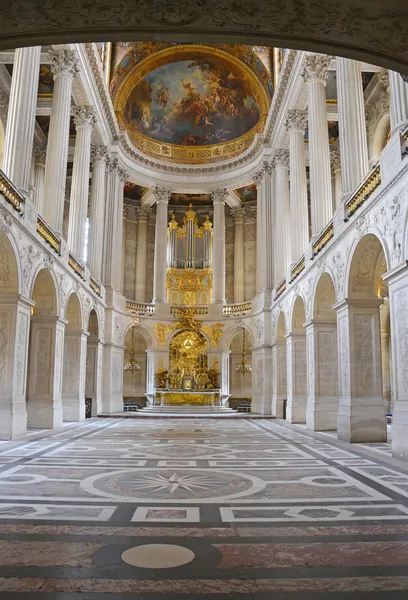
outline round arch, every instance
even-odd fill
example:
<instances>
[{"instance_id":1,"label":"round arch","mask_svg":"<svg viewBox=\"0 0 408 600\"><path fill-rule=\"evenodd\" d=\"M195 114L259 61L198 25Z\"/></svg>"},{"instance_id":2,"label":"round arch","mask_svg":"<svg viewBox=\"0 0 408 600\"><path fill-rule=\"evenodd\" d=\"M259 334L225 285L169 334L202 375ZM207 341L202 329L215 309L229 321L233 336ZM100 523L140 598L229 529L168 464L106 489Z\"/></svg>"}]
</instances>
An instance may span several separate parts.
<instances>
[{"instance_id":1,"label":"round arch","mask_svg":"<svg viewBox=\"0 0 408 600\"><path fill-rule=\"evenodd\" d=\"M381 153L387 143L390 132L390 117L389 113L387 113L382 115L377 124L374 133L371 144L370 155L373 159L379 159Z\"/></svg>"},{"instance_id":2,"label":"round arch","mask_svg":"<svg viewBox=\"0 0 408 600\"><path fill-rule=\"evenodd\" d=\"M234 325L226 330L223 335L222 340L222 350L226 351L230 350L231 343L236 334L240 332L244 328L249 335L251 343L251 348L253 345L253 334L249 326L245 324L240 325Z\"/></svg>"},{"instance_id":3,"label":"round arch","mask_svg":"<svg viewBox=\"0 0 408 600\"><path fill-rule=\"evenodd\" d=\"M378 298L380 290L379 285L380 278L390 267L387 250L381 238L377 233L369 232L355 242L348 259L345 281L345 296L352 298Z\"/></svg>"},{"instance_id":4,"label":"round arch","mask_svg":"<svg viewBox=\"0 0 408 600\"><path fill-rule=\"evenodd\" d=\"M34 312L36 316L59 316L59 307L57 289L57 285L54 274L48 269L44 268L40 268L33 279L31 298L35 303Z\"/></svg>"},{"instance_id":5,"label":"round arch","mask_svg":"<svg viewBox=\"0 0 408 600\"><path fill-rule=\"evenodd\" d=\"M306 305L304 300L301 295L297 295L294 299L292 305L290 315L290 322L289 320L290 328L290 333L303 333L304 329L303 325L304 325L306 318Z\"/></svg>"},{"instance_id":6,"label":"round arch","mask_svg":"<svg viewBox=\"0 0 408 600\"><path fill-rule=\"evenodd\" d=\"M336 290L334 278L330 272L325 271L316 279L312 299L312 313L313 319L320 320L335 320L335 314L333 308L336 302Z\"/></svg>"},{"instance_id":7,"label":"round arch","mask_svg":"<svg viewBox=\"0 0 408 600\"><path fill-rule=\"evenodd\" d=\"M0 284L1 294L18 294L21 288L20 283L19 255L11 237L4 231L0 231Z\"/></svg>"},{"instance_id":8,"label":"round arch","mask_svg":"<svg viewBox=\"0 0 408 600\"><path fill-rule=\"evenodd\" d=\"M161 41L233 43L255 45L259 44L321 52L379 64L391 69L408 73L408 50L405 37L405 29L399 25L408 19L408 8L399 0L372 0L369 4L363 0L338 0L323 10L321 0L310 0L299 5L299 11L290 3L260 0L252 0L250 11L244 3L236 3L232 13L230 3L225 1L216 3L206 0L198 6L195 0L175 0L169 10L169 3L163 0L154 3L116 0L104 4L103 9L98 4L79 0L74 3L56 3L51 10L44 12L42 4L31 0L24 2L25 10L6 10L3 16L0 48L5 49L12 47L105 40L112 41L130 41L136 39L156 41L158 34Z\"/></svg>"}]
</instances>

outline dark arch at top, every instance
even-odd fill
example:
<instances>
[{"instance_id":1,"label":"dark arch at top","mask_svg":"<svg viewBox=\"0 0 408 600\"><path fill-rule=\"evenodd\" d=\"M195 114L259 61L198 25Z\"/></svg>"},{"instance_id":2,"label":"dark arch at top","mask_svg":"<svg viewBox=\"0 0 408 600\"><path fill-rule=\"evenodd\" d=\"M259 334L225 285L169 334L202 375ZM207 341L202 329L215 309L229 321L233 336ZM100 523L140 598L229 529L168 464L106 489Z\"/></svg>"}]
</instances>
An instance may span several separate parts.
<instances>
[{"instance_id":1,"label":"dark arch at top","mask_svg":"<svg viewBox=\"0 0 408 600\"><path fill-rule=\"evenodd\" d=\"M246 2L239 0L159 0L72 0L68 2L33 0L0 0L1 23L0 36L0 49L34 45L100 41L159 41L231 43L274 46L332 54L370 62L408 74L408 3L404 0L304 0L250 0Z\"/></svg>"}]
</instances>

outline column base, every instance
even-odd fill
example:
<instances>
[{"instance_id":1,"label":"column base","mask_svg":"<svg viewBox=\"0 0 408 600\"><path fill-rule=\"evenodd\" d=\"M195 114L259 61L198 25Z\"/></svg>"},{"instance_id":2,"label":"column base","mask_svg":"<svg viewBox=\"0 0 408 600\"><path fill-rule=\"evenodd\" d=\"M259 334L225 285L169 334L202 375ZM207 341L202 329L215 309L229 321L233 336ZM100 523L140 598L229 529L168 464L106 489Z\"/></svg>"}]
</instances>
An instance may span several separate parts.
<instances>
[{"instance_id":1,"label":"column base","mask_svg":"<svg viewBox=\"0 0 408 600\"><path fill-rule=\"evenodd\" d=\"M382 398L375 397L373 398L340 398L339 403L338 421L337 425L338 435L338 439L354 443L362 443L383 442L387 441L386 419L382 402Z\"/></svg>"},{"instance_id":2,"label":"column base","mask_svg":"<svg viewBox=\"0 0 408 600\"><path fill-rule=\"evenodd\" d=\"M338 398L334 398L330 397L326 398L313 398L315 397L309 399L306 412L306 425L308 429L315 431L332 431L337 429L338 407L339 402Z\"/></svg>"},{"instance_id":3,"label":"column base","mask_svg":"<svg viewBox=\"0 0 408 600\"><path fill-rule=\"evenodd\" d=\"M272 406L271 413L273 417L282 419L284 415L284 402L285 398L283 396L281 397L272 397Z\"/></svg>"},{"instance_id":4,"label":"column base","mask_svg":"<svg viewBox=\"0 0 408 600\"><path fill-rule=\"evenodd\" d=\"M85 419L85 399L76 397L62 396L62 405L63 421L68 422L83 422Z\"/></svg>"},{"instance_id":5,"label":"column base","mask_svg":"<svg viewBox=\"0 0 408 600\"><path fill-rule=\"evenodd\" d=\"M257 414L266 415L270 416L272 414L271 410L272 402L272 398L253 398L251 405L251 413Z\"/></svg>"},{"instance_id":6,"label":"column base","mask_svg":"<svg viewBox=\"0 0 408 600\"><path fill-rule=\"evenodd\" d=\"M307 402L305 397L289 397L287 405L286 420L290 423L306 423L306 406Z\"/></svg>"},{"instance_id":7,"label":"column base","mask_svg":"<svg viewBox=\"0 0 408 600\"><path fill-rule=\"evenodd\" d=\"M392 456L403 459L408 459L408 401L399 402L397 401L393 410L392 433Z\"/></svg>"},{"instance_id":8,"label":"column base","mask_svg":"<svg viewBox=\"0 0 408 600\"><path fill-rule=\"evenodd\" d=\"M27 427L33 429L53 429L62 426L62 406L55 406L50 398L43 399L45 397L37 398L30 397L27 403Z\"/></svg>"},{"instance_id":9,"label":"column base","mask_svg":"<svg viewBox=\"0 0 408 600\"><path fill-rule=\"evenodd\" d=\"M0 410L0 439L5 440L11 440L20 438L26 434L27 430L27 415L26 404L24 400L24 406L16 411L14 406L10 403L7 407L4 402Z\"/></svg>"}]
</instances>

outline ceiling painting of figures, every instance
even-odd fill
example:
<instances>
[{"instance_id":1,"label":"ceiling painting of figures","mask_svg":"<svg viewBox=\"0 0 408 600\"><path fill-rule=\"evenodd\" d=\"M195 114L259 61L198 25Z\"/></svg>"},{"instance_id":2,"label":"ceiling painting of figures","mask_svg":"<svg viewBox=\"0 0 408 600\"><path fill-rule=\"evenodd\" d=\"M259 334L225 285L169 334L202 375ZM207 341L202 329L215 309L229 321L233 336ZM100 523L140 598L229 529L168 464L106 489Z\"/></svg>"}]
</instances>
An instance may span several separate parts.
<instances>
[{"instance_id":1,"label":"ceiling painting of figures","mask_svg":"<svg viewBox=\"0 0 408 600\"><path fill-rule=\"evenodd\" d=\"M239 197L242 202L256 201L257 197L257 190L256 185L257 184L253 183L244 187L234 190L235 194Z\"/></svg>"},{"instance_id":2,"label":"ceiling painting of figures","mask_svg":"<svg viewBox=\"0 0 408 600\"><path fill-rule=\"evenodd\" d=\"M124 118L138 132L160 142L186 146L219 144L238 138L251 130L258 123L260 116L258 105L247 82L225 62L219 58L197 55L189 59L170 63L161 66L143 78L132 91L125 106Z\"/></svg>"}]
</instances>

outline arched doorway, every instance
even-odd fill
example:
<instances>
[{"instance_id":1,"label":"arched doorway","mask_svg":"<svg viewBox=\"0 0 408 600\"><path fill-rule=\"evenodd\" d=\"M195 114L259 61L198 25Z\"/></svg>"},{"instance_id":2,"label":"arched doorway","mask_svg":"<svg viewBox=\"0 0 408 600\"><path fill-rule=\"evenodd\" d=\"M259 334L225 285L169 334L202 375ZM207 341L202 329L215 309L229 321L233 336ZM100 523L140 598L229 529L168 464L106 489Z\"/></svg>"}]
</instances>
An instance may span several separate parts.
<instances>
[{"instance_id":1,"label":"arched doorway","mask_svg":"<svg viewBox=\"0 0 408 600\"><path fill-rule=\"evenodd\" d=\"M338 437L349 442L380 442L386 440L386 420L383 397L380 314L380 307L384 301L381 296L382 282L381 276L387 271L386 257L380 240L374 235L370 233L361 238L353 251L348 274L346 300L337 306L340 389L338 424Z\"/></svg>"},{"instance_id":2,"label":"arched doorway","mask_svg":"<svg viewBox=\"0 0 408 600\"><path fill-rule=\"evenodd\" d=\"M287 338L287 387L288 391L287 414L287 420L292 423L306 423L306 418L307 392L306 379L307 375L306 366L306 334L304 324L306 319L304 302L300 296L297 296L292 309L291 328Z\"/></svg>"},{"instance_id":3,"label":"arched doorway","mask_svg":"<svg viewBox=\"0 0 408 600\"><path fill-rule=\"evenodd\" d=\"M87 346L87 333L83 330L82 311L78 296L73 292L68 299L65 316L67 323L65 329L63 376L62 398L63 414L63 421L82 422L85 418L85 378Z\"/></svg>"},{"instance_id":4,"label":"arched doorway","mask_svg":"<svg viewBox=\"0 0 408 600\"><path fill-rule=\"evenodd\" d=\"M125 337L124 356L123 393L124 402L132 402L140 400L145 400L146 386L147 362L147 343L145 338L138 328L133 325L128 330Z\"/></svg>"},{"instance_id":5,"label":"arched doorway","mask_svg":"<svg viewBox=\"0 0 408 600\"><path fill-rule=\"evenodd\" d=\"M308 394L306 422L308 428L316 431L333 430L337 429L337 420L339 396L338 381L337 334L337 326L336 313L333 307L336 301L335 289L331 276L327 273L323 273L319 279L315 293L313 311L313 317L306 327L307 346Z\"/></svg>"},{"instance_id":6,"label":"arched doorway","mask_svg":"<svg viewBox=\"0 0 408 600\"><path fill-rule=\"evenodd\" d=\"M27 424L26 401L26 378L28 343L28 336L30 316L30 304L20 296L18 256L13 244L4 230L0 230L0 439L12 439L23 435L26 431Z\"/></svg>"},{"instance_id":7,"label":"arched doorway","mask_svg":"<svg viewBox=\"0 0 408 600\"><path fill-rule=\"evenodd\" d=\"M32 298L35 303L31 317L29 351L29 363L27 401L27 420L29 428L42 429L50 429L60 426L62 422L62 414L61 391L62 385L61 374L63 361L64 323L58 316L58 309L56 285L50 271L46 269L41 269L35 279L32 294Z\"/></svg>"},{"instance_id":8,"label":"arched doorway","mask_svg":"<svg viewBox=\"0 0 408 600\"><path fill-rule=\"evenodd\" d=\"M272 348L273 374L274 372L273 383L272 410L272 416L279 418L286 418L287 404L287 359L286 336L286 325L284 313L280 312L277 322L276 328L275 343Z\"/></svg>"},{"instance_id":9,"label":"arched doorway","mask_svg":"<svg viewBox=\"0 0 408 600\"><path fill-rule=\"evenodd\" d=\"M92 309L89 316L88 325L88 332L86 358L85 395L85 418L97 416L102 410L102 396L101 398L103 345L100 339L98 316L96 310Z\"/></svg>"},{"instance_id":10,"label":"arched doorway","mask_svg":"<svg viewBox=\"0 0 408 600\"><path fill-rule=\"evenodd\" d=\"M251 334L247 329L243 327L232 337L229 348L230 352L229 358L230 362L229 368L230 378L230 406L233 408L243 400L250 401L252 397L252 338Z\"/></svg>"}]
</instances>

